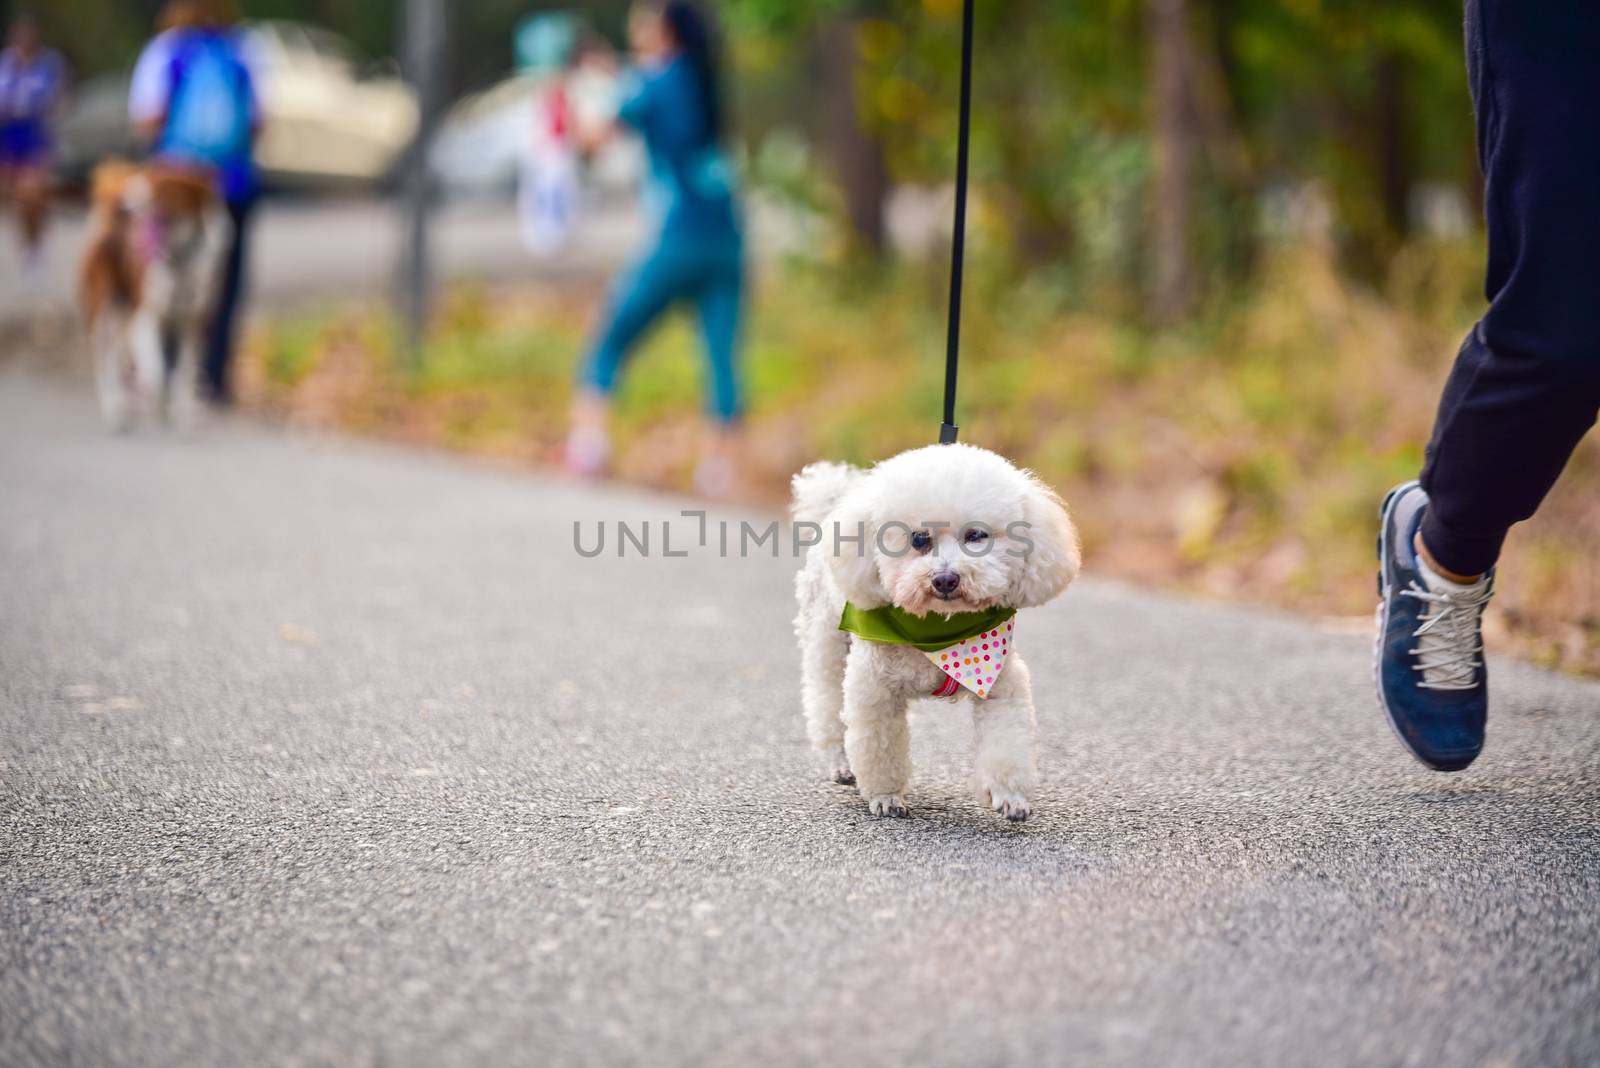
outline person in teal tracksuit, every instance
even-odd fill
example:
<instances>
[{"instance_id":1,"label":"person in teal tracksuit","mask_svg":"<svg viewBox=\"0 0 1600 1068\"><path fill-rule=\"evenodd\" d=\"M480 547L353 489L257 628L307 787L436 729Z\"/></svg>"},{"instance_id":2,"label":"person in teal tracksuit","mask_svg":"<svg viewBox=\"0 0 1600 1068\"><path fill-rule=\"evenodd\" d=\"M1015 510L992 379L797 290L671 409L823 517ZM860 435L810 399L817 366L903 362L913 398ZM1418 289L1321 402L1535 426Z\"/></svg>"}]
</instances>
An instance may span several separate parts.
<instances>
[{"instance_id":1,"label":"person in teal tracksuit","mask_svg":"<svg viewBox=\"0 0 1600 1068\"><path fill-rule=\"evenodd\" d=\"M641 65L627 76L618 121L640 134L650 161L643 201L656 226L649 249L616 281L602 323L585 361L567 449L567 468L581 475L599 474L610 461L606 414L622 368L639 341L666 311L683 302L695 305L709 365L709 413L717 426L695 476L698 490L714 495L727 495L735 481L734 438L742 406L738 353L744 294L744 240L734 176L721 144L725 120L713 29L702 10L684 0L640 0L630 15L630 38Z\"/></svg>"}]
</instances>

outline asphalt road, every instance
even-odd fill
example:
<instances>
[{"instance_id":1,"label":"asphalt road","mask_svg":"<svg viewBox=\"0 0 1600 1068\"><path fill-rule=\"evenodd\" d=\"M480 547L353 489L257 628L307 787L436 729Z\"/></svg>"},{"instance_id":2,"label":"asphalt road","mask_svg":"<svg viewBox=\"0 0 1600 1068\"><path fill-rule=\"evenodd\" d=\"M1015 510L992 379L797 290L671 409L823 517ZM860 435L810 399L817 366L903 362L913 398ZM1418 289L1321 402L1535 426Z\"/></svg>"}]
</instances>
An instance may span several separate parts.
<instances>
[{"instance_id":1,"label":"asphalt road","mask_svg":"<svg viewBox=\"0 0 1600 1068\"><path fill-rule=\"evenodd\" d=\"M418 452L234 426L113 440L98 429L86 387L0 373L0 1065L1015 1065L1583 1065L1600 1059L1600 686L1497 660L1490 749L1477 767L1456 777L1426 773L1396 749L1368 688L1368 638L1277 614L1187 601L1092 580L1018 622L1040 699L1046 788L1029 823L1011 827L968 795L968 726L938 704L917 715L911 820L879 821L810 768L799 713L788 559L577 557L571 524L674 516L685 502L628 490L583 488ZM678 520L673 543L694 548L691 521Z\"/></svg>"}]
</instances>

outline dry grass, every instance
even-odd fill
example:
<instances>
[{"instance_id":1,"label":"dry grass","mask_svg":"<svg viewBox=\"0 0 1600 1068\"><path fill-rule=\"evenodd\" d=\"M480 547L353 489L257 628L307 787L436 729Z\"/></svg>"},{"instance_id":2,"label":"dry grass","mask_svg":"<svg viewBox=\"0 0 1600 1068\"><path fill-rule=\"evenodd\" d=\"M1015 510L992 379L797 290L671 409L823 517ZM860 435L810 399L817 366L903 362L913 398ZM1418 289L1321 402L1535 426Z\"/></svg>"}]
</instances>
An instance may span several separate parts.
<instances>
[{"instance_id":1,"label":"dry grass","mask_svg":"<svg viewBox=\"0 0 1600 1068\"><path fill-rule=\"evenodd\" d=\"M1227 598L1260 601L1333 616L1371 612L1375 510L1387 486L1415 474L1445 371L1476 307L1481 251L1459 245L1414 248L1397 260L1385 293L1366 292L1342 280L1319 248L1285 250L1261 272L1262 284L1178 334L1153 335L1131 328L1117 315L1062 310L1056 294L980 270L969 297L961 392L962 436L1035 468L1074 504L1094 571ZM463 289L450 294L419 371L398 368L384 316L363 308L273 325L252 341L245 376L249 402L292 419L543 465L558 457L573 369L599 298L595 290ZM912 270L865 278L794 263L774 270L761 287L746 358L752 402L748 441L753 496L776 503L796 467L816 456L870 462L935 437L942 380L943 277ZM1512 534L1490 625L1492 646L1566 669L1600 674L1600 446L1589 440L1539 517ZM661 486L684 487L693 464L702 388L696 339L682 322L667 327L638 358L618 403L618 476Z\"/></svg>"}]
</instances>

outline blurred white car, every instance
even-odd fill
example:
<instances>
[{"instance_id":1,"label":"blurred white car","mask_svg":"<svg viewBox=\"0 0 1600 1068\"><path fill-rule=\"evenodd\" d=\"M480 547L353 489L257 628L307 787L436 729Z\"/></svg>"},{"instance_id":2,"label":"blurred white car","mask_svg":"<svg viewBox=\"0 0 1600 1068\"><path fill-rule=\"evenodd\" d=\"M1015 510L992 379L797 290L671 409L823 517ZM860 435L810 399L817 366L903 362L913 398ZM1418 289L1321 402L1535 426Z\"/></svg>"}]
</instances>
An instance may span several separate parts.
<instances>
[{"instance_id":1,"label":"blurred white car","mask_svg":"<svg viewBox=\"0 0 1600 1068\"><path fill-rule=\"evenodd\" d=\"M287 22L257 22L248 26L253 63L266 122L255 155L268 183L279 186L371 185L387 179L415 136L419 115L415 96L392 62L361 68L350 45L337 36L320 29Z\"/></svg>"},{"instance_id":2,"label":"blurred white car","mask_svg":"<svg viewBox=\"0 0 1600 1068\"><path fill-rule=\"evenodd\" d=\"M458 101L439 126L430 149L430 169L436 182L450 197L509 196L515 188L518 166L534 125L534 93L542 79L537 75L519 75Z\"/></svg>"},{"instance_id":3,"label":"blurred white car","mask_svg":"<svg viewBox=\"0 0 1600 1068\"><path fill-rule=\"evenodd\" d=\"M383 183L391 176L415 134L419 115L415 96L392 61L362 65L349 43L327 31L290 22L265 21L247 24L249 58L257 79L265 123L256 156L267 184L279 188L305 189L370 186ZM81 181L100 159L136 152L127 118L128 74L97 77L80 88L60 129L60 170L70 181Z\"/></svg>"}]
</instances>

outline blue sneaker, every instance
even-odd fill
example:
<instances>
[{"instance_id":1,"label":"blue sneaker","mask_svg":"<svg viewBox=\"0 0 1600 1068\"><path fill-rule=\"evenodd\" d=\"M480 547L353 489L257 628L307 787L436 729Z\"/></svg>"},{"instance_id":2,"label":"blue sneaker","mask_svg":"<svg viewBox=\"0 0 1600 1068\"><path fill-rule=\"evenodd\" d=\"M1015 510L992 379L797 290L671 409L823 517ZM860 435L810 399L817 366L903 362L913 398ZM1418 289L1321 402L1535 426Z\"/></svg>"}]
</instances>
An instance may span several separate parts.
<instances>
[{"instance_id":1,"label":"blue sneaker","mask_svg":"<svg viewBox=\"0 0 1600 1068\"><path fill-rule=\"evenodd\" d=\"M1380 701L1399 740L1422 763L1438 771L1460 771L1472 763L1483 747L1487 714L1487 675L1481 639L1481 616L1492 594L1493 571L1468 586L1439 577L1415 552L1414 541L1429 499L1416 481L1397 486L1386 496L1380 513L1378 633L1374 667Z\"/></svg>"}]
</instances>

